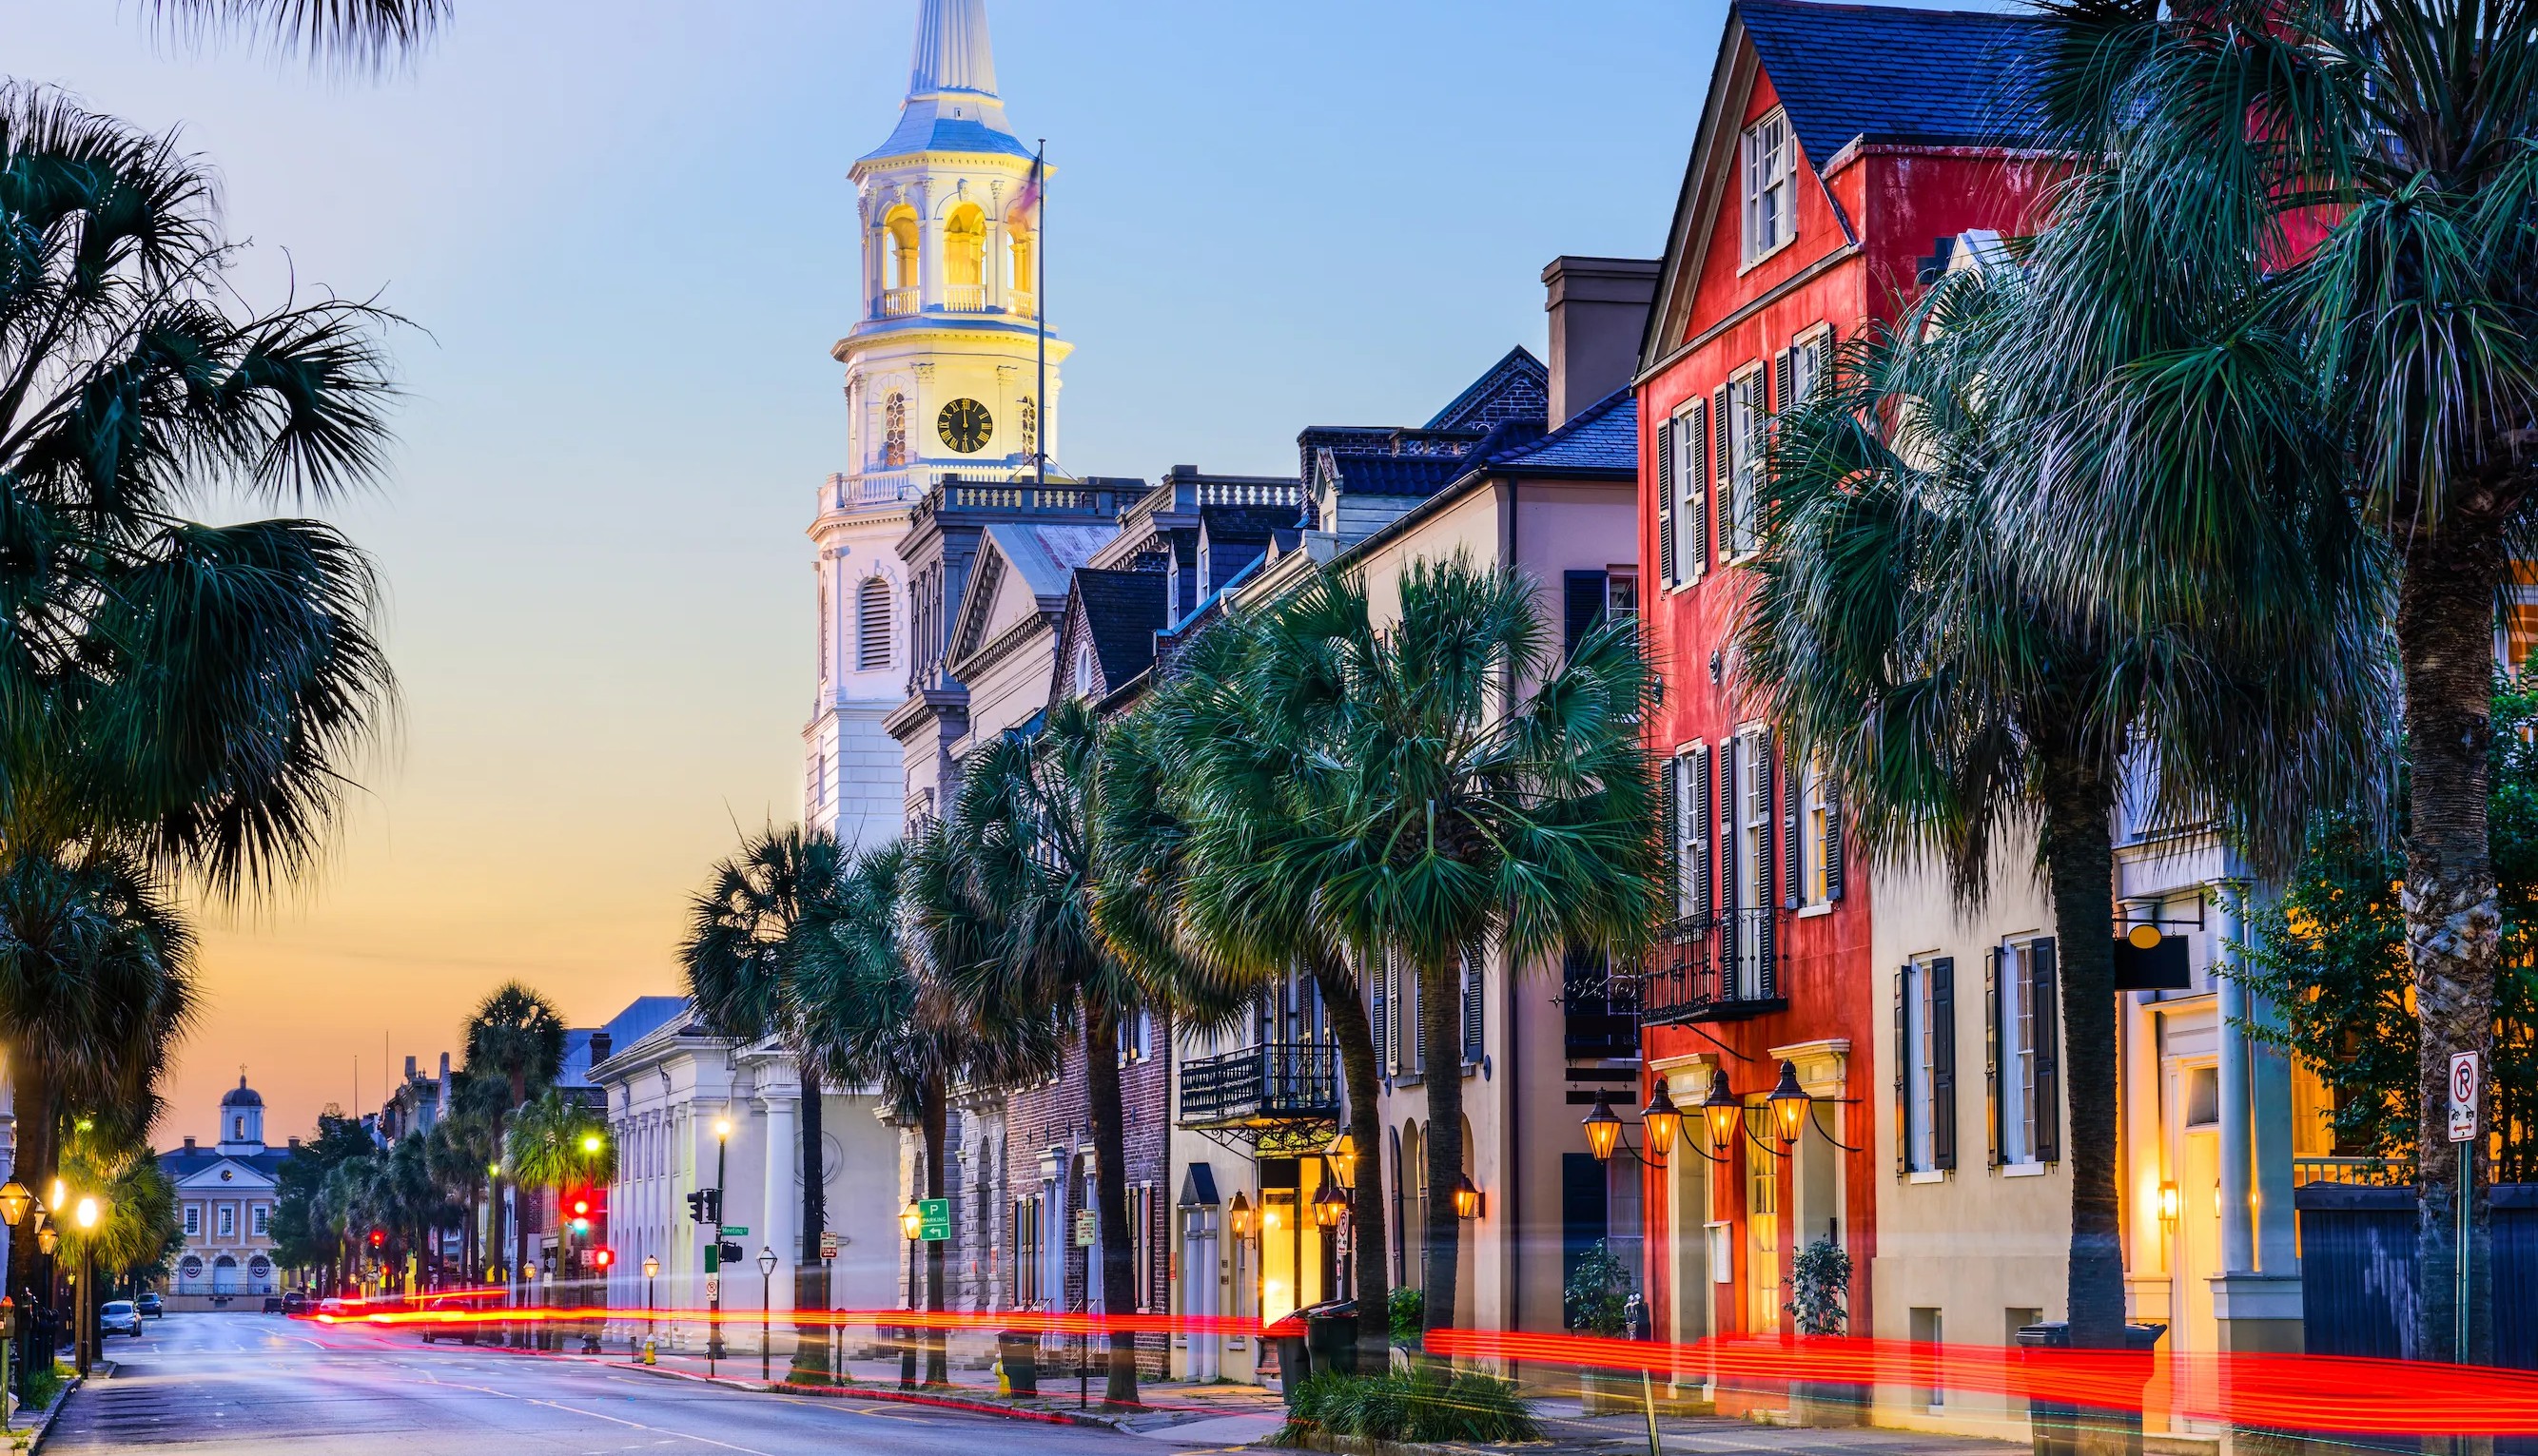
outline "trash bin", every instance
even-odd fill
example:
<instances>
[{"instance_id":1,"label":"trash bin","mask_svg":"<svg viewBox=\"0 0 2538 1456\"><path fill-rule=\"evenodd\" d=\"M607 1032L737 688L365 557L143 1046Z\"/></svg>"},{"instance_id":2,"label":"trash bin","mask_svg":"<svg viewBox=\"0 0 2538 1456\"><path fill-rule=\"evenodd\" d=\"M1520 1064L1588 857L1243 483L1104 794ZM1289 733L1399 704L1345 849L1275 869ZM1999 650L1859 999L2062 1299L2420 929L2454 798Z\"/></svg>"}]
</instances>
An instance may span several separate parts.
<instances>
[{"instance_id":1,"label":"trash bin","mask_svg":"<svg viewBox=\"0 0 2538 1456\"><path fill-rule=\"evenodd\" d=\"M997 1335L998 1357L1009 1393L1018 1396L1035 1396L1037 1392L1037 1360L1038 1335L1030 1331L1001 1330Z\"/></svg>"},{"instance_id":2,"label":"trash bin","mask_svg":"<svg viewBox=\"0 0 2538 1456\"><path fill-rule=\"evenodd\" d=\"M2083 1423L2116 1423L2125 1430L2127 1456L2142 1456L2142 1412L2138 1403L2125 1408L2107 1410L2086 1407L2039 1393L2030 1393L2029 1404L2033 1456L2075 1456L2078 1435ZM2021 1350L2072 1350L2068 1321L2050 1321L2021 1327L2016 1337ZM2125 1327L2125 1352L2147 1355L2167 1331L2166 1324L2128 1323ZM2150 1372L2146 1360L2140 1370L2141 1383L2146 1387Z\"/></svg>"},{"instance_id":3,"label":"trash bin","mask_svg":"<svg viewBox=\"0 0 2538 1456\"><path fill-rule=\"evenodd\" d=\"M1306 1340L1311 1371L1316 1373L1341 1369L1354 1370L1357 1334L1357 1306L1354 1298L1325 1301L1298 1312L1306 1325Z\"/></svg>"}]
</instances>

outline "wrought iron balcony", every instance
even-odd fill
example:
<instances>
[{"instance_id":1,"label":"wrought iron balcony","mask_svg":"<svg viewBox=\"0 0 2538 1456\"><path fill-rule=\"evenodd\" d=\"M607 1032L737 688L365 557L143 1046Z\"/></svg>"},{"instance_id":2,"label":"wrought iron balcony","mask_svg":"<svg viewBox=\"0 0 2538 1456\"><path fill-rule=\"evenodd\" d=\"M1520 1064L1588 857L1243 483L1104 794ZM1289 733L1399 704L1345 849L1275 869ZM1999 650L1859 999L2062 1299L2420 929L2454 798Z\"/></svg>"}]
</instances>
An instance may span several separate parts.
<instances>
[{"instance_id":1,"label":"wrought iron balcony","mask_svg":"<svg viewBox=\"0 0 2538 1456\"><path fill-rule=\"evenodd\" d=\"M1742 1020L1785 1010L1788 1002L1778 993L1773 912L1767 908L1744 908L1689 916L1661 928L1641 977L1639 1016L1643 1026Z\"/></svg>"},{"instance_id":2,"label":"wrought iron balcony","mask_svg":"<svg viewBox=\"0 0 2538 1456\"><path fill-rule=\"evenodd\" d=\"M1209 1057L1182 1061L1180 1072L1179 1122L1191 1128L1244 1128L1307 1122L1335 1122L1339 1112L1339 1081L1336 1048L1322 1043L1267 1042Z\"/></svg>"}]
</instances>

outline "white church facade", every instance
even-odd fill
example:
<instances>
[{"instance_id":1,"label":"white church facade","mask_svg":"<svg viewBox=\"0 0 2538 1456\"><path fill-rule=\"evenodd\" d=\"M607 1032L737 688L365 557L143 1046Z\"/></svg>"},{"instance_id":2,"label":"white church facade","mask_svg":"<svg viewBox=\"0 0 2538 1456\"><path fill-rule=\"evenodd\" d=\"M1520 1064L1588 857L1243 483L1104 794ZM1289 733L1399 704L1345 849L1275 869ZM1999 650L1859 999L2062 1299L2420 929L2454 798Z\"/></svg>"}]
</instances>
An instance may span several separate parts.
<instances>
[{"instance_id":1,"label":"white church facade","mask_svg":"<svg viewBox=\"0 0 2538 1456\"><path fill-rule=\"evenodd\" d=\"M897 553L927 494L947 479L991 489L1030 478L1040 450L1055 450L1059 369L1068 346L1042 334L1036 299L1036 216L1030 197L1035 154L1011 128L998 94L983 0L923 0L907 93L895 130L850 169L858 200L861 313L831 353L844 370L847 467L823 483L811 530L818 580L818 684L813 713L805 729L804 821L853 846L886 844L928 806L906 791L901 750L886 723L919 686L911 647L947 608L945 581L913 579Z\"/></svg>"}]
</instances>

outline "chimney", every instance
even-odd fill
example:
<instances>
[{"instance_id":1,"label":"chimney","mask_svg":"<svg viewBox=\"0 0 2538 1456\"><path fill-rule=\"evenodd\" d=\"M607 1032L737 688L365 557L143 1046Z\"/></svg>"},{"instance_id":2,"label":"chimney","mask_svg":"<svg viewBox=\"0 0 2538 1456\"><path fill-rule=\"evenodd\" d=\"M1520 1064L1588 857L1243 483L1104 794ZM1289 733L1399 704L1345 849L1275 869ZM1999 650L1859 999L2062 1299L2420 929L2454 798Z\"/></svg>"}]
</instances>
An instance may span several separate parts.
<instances>
[{"instance_id":1,"label":"chimney","mask_svg":"<svg viewBox=\"0 0 2538 1456\"><path fill-rule=\"evenodd\" d=\"M605 1030L592 1031L589 1040L589 1065L595 1067L611 1055L613 1048L613 1036Z\"/></svg>"},{"instance_id":2,"label":"chimney","mask_svg":"<svg viewBox=\"0 0 2538 1456\"><path fill-rule=\"evenodd\" d=\"M299 1136L295 1135L288 1138L288 1146L290 1150L296 1151L300 1149L301 1145L301 1140Z\"/></svg>"},{"instance_id":3,"label":"chimney","mask_svg":"<svg viewBox=\"0 0 2538 1456\"><path fill-rule=\"evenodd\" d=\"M196 1151L197 1146L196 1139L190 1135L183 1139L183 1149L187 1152Z\"/></svg>"},{"instance_id":4,"label":"chimney","mask_svg":"<svg viewBox=\"0 0 2538 1456\"><path fill-rule=\"evenodd\" d=\"M449 1109L450 1084L450 1055L445 1051L439 1055L439 1066L435 1106L438 1113L445 1116Z\"/></svg>"},{"instance_id":5,"label":"chimney","mask_svg":"<svg viewBox=\"0 0 2538 1456\"><path fill-rule=\"evenodd\" d=\"M1636 371L1644 328L1658 283L1660 261L1651 259L1564 256L1554 259L1540 275L1547 290L1546 309L1549 314L1549 427L1556 430L1605 396L1628 385Z\"/></svg>"},{"instance_id":6,"label":"chimney","mask_svg":"<svg viewBox=\"0 0 2538 1456\"><path fill-rule=\"evenodd\" d=\"M408 1055L405 1060L405 1082L410 1084L417 1079L418 1071L418 1059L412 1055Z\"/></svg>"}]
</instances>

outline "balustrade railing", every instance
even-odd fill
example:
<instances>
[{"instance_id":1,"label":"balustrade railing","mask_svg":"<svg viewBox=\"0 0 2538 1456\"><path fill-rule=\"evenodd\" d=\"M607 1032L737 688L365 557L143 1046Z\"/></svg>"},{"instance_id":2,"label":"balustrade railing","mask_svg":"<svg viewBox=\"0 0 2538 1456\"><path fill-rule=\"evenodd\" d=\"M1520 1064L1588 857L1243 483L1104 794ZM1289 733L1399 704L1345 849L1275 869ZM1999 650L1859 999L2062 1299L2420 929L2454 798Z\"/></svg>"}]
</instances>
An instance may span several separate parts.
<instances>
[{"instance_id":1,"label":"balustrade railing","mask_svg":"<svg viewBox=\"0 0 2538 1456\"><path fill-rule=\"evenodd\" d=\"M1182 1061L1179 1120L1186 1125L1223 1125L1255 1120L1336 1117L1339 1105L1337 1051L1326 1043L1267 1042L1215 1056Z\"/></svg>"},{"instance_id":2,"label":"balustrade railing","mask_svg":"<svg viewBox=\"0 0 2538 1456\"><path fill-rule=\"evenodd\" d=\"M883 317L895 317L914 315L920 309L920 290L914 287L887 289L880 298L879 315Z\"/></svg>"},{"instance_id":3,"label":"balustrade railing","mask_svg":"<svg viewBox=\"0 0 2538 1456\"><path fill-rule=\"evenodd\" d=\"M983 312L986 307L986 287L982 284L946 284L944 306L947 311L960 312Z\"/></svg>"},{"instance_id":4,"label":"balustrade railing","mask_svg":"<svg viewBox=\"0 0 2538 1456\"><path fill-rule=\"evenodd\" d=\"M1776 948L1770 909L1749 907L1696 914L1672 921L1659 930L1641 975L1638 1015L1643 1026L1737 1020L1786 1008L1776 986Z\"/></svg>"},{"instance_id":5,"label":"balustrade railing","mask_svg":"<svg viewBox=\"0 0 2538 1456\"><path fill-rule=\"evenodd\" d=\"M1024 317L1035 317L1035 296L1031 290L1009 289L1006 294L1006 311Z\"/></svg>"},{"instance_id":6,"label":"balustrade railing","mask_svg":"<svg viewBox=\"0 0 2538 1456\"><path fill-rule=\"evenodd\" d=\"M2293 1163L2295 1185L2328 1183L2372 1186L2411 1186L2415 1178L2411 1161L2374 1157L2294 1157Z\"/></svg>"}]
</instances>

